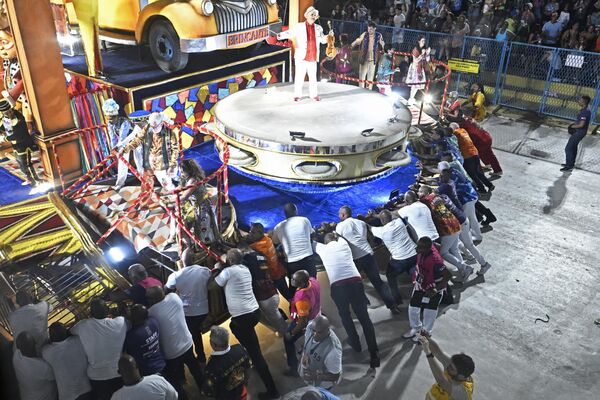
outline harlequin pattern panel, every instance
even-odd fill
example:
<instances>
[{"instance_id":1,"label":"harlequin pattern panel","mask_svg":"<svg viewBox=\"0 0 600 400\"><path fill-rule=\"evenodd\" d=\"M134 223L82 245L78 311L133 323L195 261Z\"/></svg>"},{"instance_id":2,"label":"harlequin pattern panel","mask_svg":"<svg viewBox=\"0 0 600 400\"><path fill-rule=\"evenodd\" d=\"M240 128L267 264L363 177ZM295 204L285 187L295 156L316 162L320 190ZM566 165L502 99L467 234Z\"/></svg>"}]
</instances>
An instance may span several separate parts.
<instances>
[{"instance_id":1,"label":"harlequin pattern panel","mask_svg":"<svg viewBox=\"0 0 600 400\"><path fill-rule=\"evenodd\" d=\"M281 64L279 64L246 73L217 82L208 83L184 90L144 101L144 109L151 111L161 111L177 123L193 126L197 122L205 123L214 121L214 107L218 101L240 90L248 88L263 86L280 82ZM201 142L203 138L198 136L194 137L191 129L183 127L182 144L186 149Z\"/></svg>"}]
</instances>

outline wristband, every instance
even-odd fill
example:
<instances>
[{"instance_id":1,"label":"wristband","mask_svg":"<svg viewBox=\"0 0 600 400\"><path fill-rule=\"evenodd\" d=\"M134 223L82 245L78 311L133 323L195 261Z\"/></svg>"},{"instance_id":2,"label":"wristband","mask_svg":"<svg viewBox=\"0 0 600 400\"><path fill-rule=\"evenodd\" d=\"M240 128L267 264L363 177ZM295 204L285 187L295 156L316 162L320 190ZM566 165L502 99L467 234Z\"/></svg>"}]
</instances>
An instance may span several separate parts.
<instances>
[{"instance_id":1,"label":"wristband","mask_svg":"<svg viewBox=\"0 0 600 400\"><path fill-rule=\"evenodd\" d=\"M434 358L434 356L432 352L431 352L425 356L428 358Z\"/></svg>"}]
</instances>

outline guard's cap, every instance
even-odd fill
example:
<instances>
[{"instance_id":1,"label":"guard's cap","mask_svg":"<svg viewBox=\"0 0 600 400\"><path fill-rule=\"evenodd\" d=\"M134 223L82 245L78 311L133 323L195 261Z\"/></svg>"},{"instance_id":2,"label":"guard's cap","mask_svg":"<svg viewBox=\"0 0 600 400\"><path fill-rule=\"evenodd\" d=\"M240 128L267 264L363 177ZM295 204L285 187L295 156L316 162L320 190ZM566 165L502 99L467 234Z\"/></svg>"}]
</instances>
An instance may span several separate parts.
<instances>
[{"instance_id":1,"label":"guard's cap","mask_svg":"<svg viewBox=\"0 0 600 400\"><path fill-rule=\"evenodd\" d=\"M140 122L145 121L149 118L150 112L146 110L136 110L128 115L131 121L136 122Z\"/></svg>"}]
</instances>

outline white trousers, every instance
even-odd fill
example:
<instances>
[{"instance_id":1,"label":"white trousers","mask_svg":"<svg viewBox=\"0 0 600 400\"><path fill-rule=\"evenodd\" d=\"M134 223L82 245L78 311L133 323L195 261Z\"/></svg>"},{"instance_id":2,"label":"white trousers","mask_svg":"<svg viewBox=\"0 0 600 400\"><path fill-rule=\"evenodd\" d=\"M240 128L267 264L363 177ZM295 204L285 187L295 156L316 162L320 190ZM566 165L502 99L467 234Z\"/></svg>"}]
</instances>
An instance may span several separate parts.
<instances>
[{"instance_id":1,"label":"white trousers","mask_svg":"<svg viewBox=\"0 0 600 400\"><path fill-rule=\"evenodd\" d=\"M477 261L481 266L485 265L486 261L485 259L478 250L474 244L473 241L470 230L470 224L468 218L461 226L460 236L460 240L464 246L471 254Z\"/></svg>"},{"instance_id":2,"label":"white trousers","mask_svg":"<svg viewBox=\"0 0 600 400\"><path fill-rule=\"evenodd\" d=\"M440 253L443 258L451 264L453 265L461 272L467 267L460 253L459 246L459 233L457 233L440 237L441 243L441 248Z\"/></svg>"},{"instance_id":3,"label":"white trousers","mask_svg":"<svg viewBox=\"0 0 600 400\"><path fill-rule=\"evenodd\" d=\"M168 172L168 170L154 170L154 174L163 188L170 192L176 189L173 183L171 175ZM177 224L175 218L170 218L170 232L169 239L174 238L176 234L177 228Z\"/></svg>"},{"instance_id":4,"label":"white trousers","mask_svg":"<svg viewBox=\"0 0 600 400\"><path fill-rule=\"evenodd\" d=\"M124 186L129 170L125 163L119 159L118 162L118 172L117 176L116 185L120 187ZM133 153L137 171L142 177L144 172L143 163L143 151L141 147L134 149ZM129 161L130 152L123 154L123 158Z\"/></svg>"},{"instance_id":5,"label":"white trousers","mask_svg":"<svg viewBox=\"0 0 600 400\"><path fill-rule=\"evenodd\" d=\"M312 62L301 60L296 59L295 62L294 97L302 97L302 89L305 77L308 73L309 85L309 96L313 98L317 97L317 79L316 75L317 71L317 62Z\"/></svg>"},{"instance_id":6,"label":"white trousers","mask_svg":"<svg viewBox=\"0 0 600 400\"><path fill-rule=\"evenodd\" d=\"M359 66L359 79L362 80L368 80L372 81L374 78L376 66L374 62L370 61L365 62ZM360 81L359 86L364 88L365 87L365 83ZM373 85L369 83L368 87L370 91L371 90Z\"/></svg>"},{"instance_id":7,"label":"white trousers","mask_svg":"<svg viewBox=\"0 0 600 400\"><path fill-rule=\"evenodd\" d=\"M482 240L482 235L479 222L477 219L475 208L475 204L477 200L473 200L464 204L462 208L469 222L472 236L472 239L477 241Z\"/></svg>"},{"instance_id":8,"label":"white trousers","mask_svg":"<svg viewBox=\"0 0 600 400\"><path fill-rule=\"evenodd\" d=\"M268 299L259 301L259 308L261 312L260 322L271 329L278 333L282 336L286 333L287 325L279 311L279 292Z\"/></svg>"}]
</instances>

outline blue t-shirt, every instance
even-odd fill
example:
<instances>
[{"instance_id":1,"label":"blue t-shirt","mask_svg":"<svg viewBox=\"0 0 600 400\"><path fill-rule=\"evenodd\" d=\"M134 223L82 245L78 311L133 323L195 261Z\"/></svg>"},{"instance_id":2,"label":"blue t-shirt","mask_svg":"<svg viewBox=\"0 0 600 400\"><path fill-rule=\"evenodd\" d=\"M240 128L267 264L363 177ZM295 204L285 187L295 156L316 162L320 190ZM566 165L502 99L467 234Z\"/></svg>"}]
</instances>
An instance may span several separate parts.
<instances>
[{"instance_id":1,"label":"blue t-shirt","mask_svg":"<svg viewBox=\"0 0 600 400\"><path fill-rule=\"evenodd\" d=\"M578 113L576 122L585 121L584 127L576 129L576 133L581 134L587 134L587 132L590 122L591 116L591 112L588 108L584 108Z\"/></svg>"},{"instance_id":2,"label":"blue t-shirt","mask_svg":"<svg viewBox=\"0 0 600 400\"><path fill-rule=\"evenodd\" d=\"M452 179L454 183L457 195L462 205L474 200L478 200L478 194L473 185L460 171L453 167L451 169L452 175Z\"/></svg>"},{"instance_id":3,"label":"blue t-shirt","mask_svg":"<svg viewBox=\"0 0 600 400\"><path fill-rule=\"evenodd\" d=\"M555 24L548 20L543 26L542 32L544 32L546 36L545 43L551 44L555 44L560 36L562 29L562 24L556 20Z\"/></svg>"},{"instance_id":4,"label":"blue t-shirt","mask_svg":"<svg viewBox=\"0 0 600 400\"><path fill-rule=\"evenodd\" d=\"M160 349L159 340L159 327L158 322L154 317L149 317L145 324L131 329L127 332L123 348L125 352L132 356L136 361L141 373L145 376L162 372L165 367L165 362L164 357Z\"/></svg>"}]
</instances>

